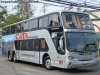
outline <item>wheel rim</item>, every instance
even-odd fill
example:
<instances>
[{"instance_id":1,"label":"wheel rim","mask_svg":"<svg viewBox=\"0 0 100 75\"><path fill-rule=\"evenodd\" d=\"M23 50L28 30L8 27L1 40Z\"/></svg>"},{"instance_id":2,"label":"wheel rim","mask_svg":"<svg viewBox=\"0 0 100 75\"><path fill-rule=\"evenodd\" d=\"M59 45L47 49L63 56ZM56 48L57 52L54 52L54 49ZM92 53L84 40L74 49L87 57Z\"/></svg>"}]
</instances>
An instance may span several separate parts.
<instances>
[{"instance_id":1,"label":"wheel rim","mask_svg":"<svg viewBox=\"0 0 100 75\"><path fill-rule=\"evenodd\" d=\"M9 60L11 60L11 54L9 54Z\"/></svg>"},{"instance_id":2,"label":"wheel rim","mask_svg":"<svg viewBox=\"0 0 100 75\"><path fill-rule=\"evenodd\" d=\"M51 59L47 59L46 62L46 67L49 69L51 65L50 60Z\"/></svg>"}]
</instances>

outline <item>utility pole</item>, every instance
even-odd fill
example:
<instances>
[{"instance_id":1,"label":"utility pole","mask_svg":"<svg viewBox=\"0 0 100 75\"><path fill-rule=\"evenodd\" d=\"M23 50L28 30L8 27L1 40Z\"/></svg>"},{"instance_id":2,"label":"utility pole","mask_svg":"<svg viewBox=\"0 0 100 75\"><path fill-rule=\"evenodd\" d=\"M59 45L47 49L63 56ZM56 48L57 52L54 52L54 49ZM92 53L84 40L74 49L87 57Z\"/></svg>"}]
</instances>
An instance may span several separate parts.
<instances>
[{"instance_id":1,"label":"utility pole","mask_svg":"<svg viewBox=\"0 0 100 75\"><path fill-rule=\"evenodd\" d=\"M46 13L46 4L44 2L43 11L45 15Z\"/></svg>"}]
</instances>

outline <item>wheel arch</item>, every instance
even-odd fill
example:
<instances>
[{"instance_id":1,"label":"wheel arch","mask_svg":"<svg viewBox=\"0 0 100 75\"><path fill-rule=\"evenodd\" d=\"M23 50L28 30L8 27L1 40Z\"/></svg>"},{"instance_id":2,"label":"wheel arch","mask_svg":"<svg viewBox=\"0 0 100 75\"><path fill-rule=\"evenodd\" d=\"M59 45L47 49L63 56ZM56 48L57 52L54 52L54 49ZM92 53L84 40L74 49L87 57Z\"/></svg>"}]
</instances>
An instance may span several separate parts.
<instances>
[{"instance_id":1,"label":"wheel arch","mask_svg":"<svg viewBox=\"0 0 100 75\"><path fill-rule=\"evenodd\" d=\"M44 66L44 60L48 55L50 57L48 53L45 53L42 58L42 63Z\"/></svg>"}]
</instances>

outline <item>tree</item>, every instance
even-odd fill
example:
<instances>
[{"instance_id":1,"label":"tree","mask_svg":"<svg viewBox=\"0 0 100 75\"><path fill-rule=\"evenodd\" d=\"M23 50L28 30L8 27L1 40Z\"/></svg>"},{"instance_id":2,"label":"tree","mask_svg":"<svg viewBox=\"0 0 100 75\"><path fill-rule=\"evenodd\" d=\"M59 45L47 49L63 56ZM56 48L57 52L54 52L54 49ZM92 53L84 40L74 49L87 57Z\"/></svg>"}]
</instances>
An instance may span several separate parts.
<instances>
[{"instance_id":1,"label":"tree","mask_svg":"<svg viewBox=\"0 0 100 75\"><path fill-rule=\"evenodd\" d=\"M7 13L6 6L2 7L4 6L0 6L0 24L3 23L3 22L5 19L7 15Z\"/></svg>"},{"instance_id":2,"label":"tree","mask_svg":"<svg viewBox=\"0 0 100 75\"><path fill-rule=\"evenodd\" d=\"M34 16L33 12L34 10L35 12L35 6L33 11L32 9L30 3L27 3L27 0L18 0L18 4L15 8L14 6L14 9L17 9L17 14L19 14L19 15L23 20L28 19L29 19L29 18Z\"/></svg>"},{"instance_id":3,"label":"tree","mask_svg":"<svg viewBox=\"0 0 100 75\"><path fill-rule=\"evenodd\" d=\"M20 21L23 20L17 15L19 14L14 14L16 15L12 14L10 15L5 19L3 24L0 25L0 27L6 26Z\"/></svg>"}]
</instances>

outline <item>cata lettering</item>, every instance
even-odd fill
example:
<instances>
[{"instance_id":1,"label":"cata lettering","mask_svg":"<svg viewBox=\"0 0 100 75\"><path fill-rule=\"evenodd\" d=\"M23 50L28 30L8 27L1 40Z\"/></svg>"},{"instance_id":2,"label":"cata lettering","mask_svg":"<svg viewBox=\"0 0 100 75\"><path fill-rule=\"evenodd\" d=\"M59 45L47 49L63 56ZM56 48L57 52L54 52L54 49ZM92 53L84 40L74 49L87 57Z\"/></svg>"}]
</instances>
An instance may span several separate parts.
<instances>
[{"instance_id":1,"label":"cata lettering","mask_svg":"<svg viewBox=\"0 0 100 75\"><path fill-rule=\"evenodd\" d=\"M22 33L20 34L16 34L16 40L27 39L28 38L28 34L26 33Z\"/></svg>"}]
</instances>

